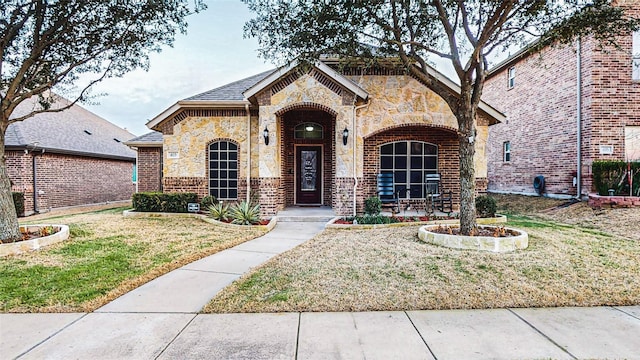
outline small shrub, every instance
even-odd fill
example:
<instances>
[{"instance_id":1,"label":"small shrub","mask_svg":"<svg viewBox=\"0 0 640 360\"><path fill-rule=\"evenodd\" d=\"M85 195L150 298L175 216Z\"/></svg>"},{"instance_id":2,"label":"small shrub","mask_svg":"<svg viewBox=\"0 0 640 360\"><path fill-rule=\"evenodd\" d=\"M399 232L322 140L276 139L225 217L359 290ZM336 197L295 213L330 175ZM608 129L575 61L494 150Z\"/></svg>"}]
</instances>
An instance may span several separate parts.
<instances>
[{"instance_id":1,"label":"small shrub","mask_svg":"<svg viewBox=\"0 0 640 360\"><path fill-rule=\"evenodd\" d=\"M370 197L365 200L364 208L365 214L370 215L379 215L381 212L382 208L382 204L380 198L376 196L372 196L374 197Z\"/></svg>"},{"instance_id":2,"label":"small shrub","mask_svg":"<svg viewBox=\"0 0 640 360\"><path fill-rule=\"evenodd\" d=\"M132 196L132 205L136 211L145 212L162 212L185 213L187 212L187 203L197 203L197 194L193 193L170 193L149 192L145 193L137 193Z\"/></svg>"},{"instance_id":3,"label":"small shrub","mask_svg":"<svg viewBox=\"0 0 640 360\"><path fill-rule=\"evenodd\" d=\"M390 217L377 214L379 215L366 215L353 217L348 219L355 221L353 223L362 224L385 224L396 223L400 221L397 217Z\"/></svg>"},{"instance_id":4,"label":"small shrub","mask_svg":"<svg viewBox=\"0 0 640 360\"><path fill-rule=\"evenodd\" d=\"M218 202L218 203L210 205L208 208L209 212L209 216L216 220L225 222L229 221L230 217L229 205L222 202Z\"/></svg>"},{"instance_id":5,"label":"small shrub","mask_svg":"<svg viewBox=\"0 0 640 360\"><path fill-rule=\"evenodd\" d=\"M244 201L231 207L230 214L232 219L232 223L242 225L250 225L255 224L259 222L260 209L259 205L252 205L251 203Z\"/></svg>"},{"instance_id":6,"label":"small shrub","mask_svg":"<svg viewBox=\"0 0 640 360\"><path fill-rule=\"evenodd\" d=\"M483 195L476 197L476 213L478 217L489 218L494 217L497 210L497 206L496 201L493 197Z\"/></svg>"},{"instance_id":7,"label":"small shrub","mask_svg":"<svg viewBox=\"0 0 640 360\"><path fill-rule=\"evenodd\" d=\"M609 195L608 189L614 190L614 194L626 196L630 194L628 173L628 165L630 167L633 179L633 194L638 194L640 191L640 162L633 162L629 165L623 161L594 161L592 165L593 179L593 185L599 195Z\"/></svg>"},{"instance_id":8,"label":"small shrub","mask_svg":"<svg viewBox=\"0 0 640 360\"><path fill-rule=\"evenodd\" d=\"M17 216L24 216L25 208L25 203L24 194L21 192L12 192L12 195L14 204L16 211Z\"/></svg>"},{"instance_id":9,"label":"small shrub","mask_svg":"<svg viewBox=\"0 0 640 360\"><path fill-rule=\"evenodd\" d=\"M204 196L200 202L200 208L203 209L209 209L209 207L217 203L217 201L215 197L211 195L206 195L208 196Z\"/></svg>"}]
</instances>

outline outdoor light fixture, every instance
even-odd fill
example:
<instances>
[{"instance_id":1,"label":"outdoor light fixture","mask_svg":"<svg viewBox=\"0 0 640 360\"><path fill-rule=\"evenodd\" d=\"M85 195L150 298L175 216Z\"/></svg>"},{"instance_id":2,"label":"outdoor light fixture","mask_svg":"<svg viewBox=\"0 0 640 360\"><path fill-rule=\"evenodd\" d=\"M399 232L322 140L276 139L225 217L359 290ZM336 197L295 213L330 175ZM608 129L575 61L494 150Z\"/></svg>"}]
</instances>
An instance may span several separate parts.
<instances>
[{"instance_id":1,"label":"outdoor light fixture","mask_svg":"<svg viewBox=\"0 0 640 360\"><path fill-rule=\"evenodd\" d=\"M344 145L346 146L347 144L349 134L349 130L345 127L342 134L343 144Z\"/></svg>"},{"instance_id":2,"label":"outdoor light fixture","mask_svg":"<svg viewBox=\"0 0 640 360\"><path fill-rule=\"evenodd\" d=\"M267 127L265 125L265 129L263 130L263 134L265 145L268 145L269 143L269 131Z\"/></svg>"},{"instance_id":3,"label":"outdoor light fixture","mask_svg":"<svg viewBox=\"0 0 640 360\"><path fill-rule=\"evenodd\" d=\"M310 132L314 130L314 126L311 124L307 124L305 128L306 131Z\"/></svg>"}]
</instances>

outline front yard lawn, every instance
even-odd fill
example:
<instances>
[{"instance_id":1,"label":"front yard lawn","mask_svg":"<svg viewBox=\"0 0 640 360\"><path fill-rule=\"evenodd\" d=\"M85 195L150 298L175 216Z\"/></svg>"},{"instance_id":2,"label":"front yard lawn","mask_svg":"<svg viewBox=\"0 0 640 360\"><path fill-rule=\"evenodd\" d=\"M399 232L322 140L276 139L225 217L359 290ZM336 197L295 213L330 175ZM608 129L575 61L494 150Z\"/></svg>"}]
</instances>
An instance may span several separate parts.
<instances>
[{"instance_id":1,"label":"front yard lawn","mask_svg":"<svg viewBox=\"0 0 640 360\"><path fill-rule=\"evenodd\" d=\"M327 230L305 244L275 258L225 289L205 307L205 312L216 313L235 312L352 311L529 307L619 305L640 305L640 245L637 222L624 229L610 229L607 223L619 228L625 219L631 221L640 218L640 209L598 210L599 221L570 218L570 212L576 212L584 216L591 211L586 204L577 204L569 209L540 212L541 208L529 204L526 209L511 206L508 226L523 229L529 233L529 249L512 253L500 254L449 249L420 242L417 237L418 226L386 229L362 230ZM524 198L525 202L537 202L535 198ZM557 201L544 204L558 205ZM565 222L555 221L555 216Z\"/></svg>"},{"instance_id":2,"label":"front yard lawn","mask_svg":"<svg viewBox=\"0 0 640 360\"><path fill-rule=\"evenodd\" d=\"M263 230L245 228L241 229L215 225L193 218L123 218L122 213L123 208L37 220L41 223L69 224L71 238L64 242L30 253L0 258L0 312L58 312L91 311L129 291L169 271L191 262L261 235Z\"/></svg>"}]
</instances>

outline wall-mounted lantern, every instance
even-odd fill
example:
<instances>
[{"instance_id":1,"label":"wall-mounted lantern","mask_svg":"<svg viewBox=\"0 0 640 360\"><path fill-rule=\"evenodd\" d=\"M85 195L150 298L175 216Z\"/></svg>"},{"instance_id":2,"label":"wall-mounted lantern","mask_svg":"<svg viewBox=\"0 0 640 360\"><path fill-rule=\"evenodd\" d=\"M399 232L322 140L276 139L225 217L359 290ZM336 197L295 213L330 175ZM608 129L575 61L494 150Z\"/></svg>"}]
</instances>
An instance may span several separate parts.
<instances>
[{"instance_id":1,"label":"wall-mounted lantern","mask_svg":"<svg viewBox=\"0 0 640 360\"><path fill-rule=\"evenodd\" d=\"M347 143L349 134L349 130L345 127L345 128L342 133L343 145L345 145L346 147Z\"/></svg>"},{"instance_id":2,"label":"wall-mounted lantern","mask_svg":"<svg viewBox=\"0 0 640 360\"><path fill-rule=\"evenodd\" d=\"M266 145L270 144L269 143L269 131L267 127L265 125L265 129L263 131L263 136L265 144Z\"/></svg>"}]
</instances>

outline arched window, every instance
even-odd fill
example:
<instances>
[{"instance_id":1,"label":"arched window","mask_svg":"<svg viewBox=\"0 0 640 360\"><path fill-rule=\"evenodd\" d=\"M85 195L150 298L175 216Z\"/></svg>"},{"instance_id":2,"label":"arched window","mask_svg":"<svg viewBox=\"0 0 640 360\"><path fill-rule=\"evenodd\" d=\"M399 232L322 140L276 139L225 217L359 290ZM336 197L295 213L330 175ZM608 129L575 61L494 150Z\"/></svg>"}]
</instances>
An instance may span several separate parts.
<instances>
[{"instance_id":1,"label":"arched window","mask_svg":"<svg viewBox=\"0 0 640 360\"><path fill-rule=\"evenodd\" d=\"M219 199L226 200L235 200L238 196L238 146L232 142L226 141L218 141L209 145L209 194Z\"/></svg>"},{"instance_id":2,"label":"arched window","mask_svg":"<svg viewBox=\"0 0 640 360\"><path fill-rule=\"evenodd\" d=\"M385 144L380 147L380 173L394 173L394 183L396 191L401 191L400 196L405 197L405 189L411 189L409 191L411 198L424 198L424 182L426 174L434 174L438 172L438 149L437 145L416 141L399 141Z\"/></svg>"},{"instance_id":3,"label":"arched window","mask_svg":"<svg viewBox=\"0 0 640 360\"><path fill-rule=\"evenodd\" d=\"M296 126L294 130L294 139L323 139L323 128L320 124L308 122L307 123L303 123Z\"/></svg>"}]
</instances>

